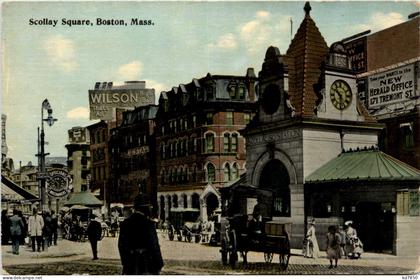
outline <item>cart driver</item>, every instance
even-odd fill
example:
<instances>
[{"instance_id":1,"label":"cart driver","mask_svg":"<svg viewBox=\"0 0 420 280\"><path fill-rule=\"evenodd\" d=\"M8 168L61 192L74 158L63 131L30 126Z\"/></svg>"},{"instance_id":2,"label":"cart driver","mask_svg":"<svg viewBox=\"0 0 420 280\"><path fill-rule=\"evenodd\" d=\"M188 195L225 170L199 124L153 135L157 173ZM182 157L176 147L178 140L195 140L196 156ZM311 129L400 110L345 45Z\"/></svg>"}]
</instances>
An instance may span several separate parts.
<instances>
[{"instance_id":1,"label":"cart driver","mask_svg":"<svg viewBox=\"0 0 420 280\"><path fill-rule=\"evenodd\" d=\"M269 213L267 205L264 202L264 198L262 195L258 195L257 202L257 203L254 207L252 217L253 215L253 219L249 222L249 230L254 234L261 234L263 229L263 221L269 220Z\"/></svg>"}]
</instances>

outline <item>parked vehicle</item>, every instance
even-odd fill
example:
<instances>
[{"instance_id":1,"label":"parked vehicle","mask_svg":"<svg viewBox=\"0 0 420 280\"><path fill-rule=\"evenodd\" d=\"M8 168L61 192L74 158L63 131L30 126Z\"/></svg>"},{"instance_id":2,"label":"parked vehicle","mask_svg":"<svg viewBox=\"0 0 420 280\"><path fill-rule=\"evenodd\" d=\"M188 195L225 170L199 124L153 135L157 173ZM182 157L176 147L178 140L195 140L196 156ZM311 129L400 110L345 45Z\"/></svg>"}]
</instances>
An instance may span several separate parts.
<instances>
[{"instance_id":1,"label":"parked vehicle","mask_svg":"<svg viewBox=\"0 0 420 280\"><path fill-rule=\"evenodd\" d=\"M273 194L272 190L258 188L250 185L235 185L237 186L227 187L220 189L222 200L222 214L220 235L221 243L221 258L224 265L230 264L234 269L238 260L238 252L242 257L245 265L247 262L247 254L249 251L264 252L264 258L267 263L271 262L275 253L279 255L280 270L287 269L290 257L290 241L291 223L282 223L278 221L272 221ZM252 213L252 209L257 204L257 198L263 198L261 199L268 207L268 217L264 217L260 220L256 220Z\"/></svg>"},{"instance_id":2,"label":"parked vehicle","mask_svg":"<svg viewBox=\"0 0 420 280\"><path fill-rule=\"evenodd\" d=\"M168 232L168 237L170 241L174 240L176 234L178 241L185 241L190 242L194 239L198 243L201 239L201 223L199 220L199 209L184 209L172 208L170 214L169 221L167 226Z\"/></svg>"}]
</instances>

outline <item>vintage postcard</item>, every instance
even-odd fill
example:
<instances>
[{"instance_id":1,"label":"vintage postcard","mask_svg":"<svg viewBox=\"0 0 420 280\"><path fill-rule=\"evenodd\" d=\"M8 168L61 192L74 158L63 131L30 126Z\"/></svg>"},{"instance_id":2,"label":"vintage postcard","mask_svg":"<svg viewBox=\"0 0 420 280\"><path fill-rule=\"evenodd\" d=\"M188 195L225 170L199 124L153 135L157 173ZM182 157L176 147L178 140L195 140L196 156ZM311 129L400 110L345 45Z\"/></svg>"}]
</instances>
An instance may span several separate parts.
<instances>
[{"instance_id":1,"label":"vintage postcard","mask_svg":"<svg viewBox=\"0 0 420 280\"><path fill-rule=\"evenodd\" d=\"M1 1L2 86L1 249L3 279L25 275L41 278L50 275L254 275L360 275L390 276L398 279L417 279L420 265L420 102L419 3L415 1L309 1L44 1Z\"/></svg>"}]
</instances>

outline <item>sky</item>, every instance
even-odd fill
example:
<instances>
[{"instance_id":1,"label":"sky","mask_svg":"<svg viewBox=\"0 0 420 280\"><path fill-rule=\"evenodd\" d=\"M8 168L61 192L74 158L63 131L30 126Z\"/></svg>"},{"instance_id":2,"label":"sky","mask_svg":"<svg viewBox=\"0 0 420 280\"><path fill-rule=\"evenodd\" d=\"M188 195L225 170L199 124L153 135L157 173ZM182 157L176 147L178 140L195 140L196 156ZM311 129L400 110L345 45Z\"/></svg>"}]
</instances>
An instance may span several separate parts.
<instances>
[{"instance_id":1,"label":"sky","mask_svg":"<svg viewBox=\"0 0 420 280\"><path fill-rule=\"evenodd\" d=\"M155 88L157 101L160 93L180 84L187 84L194 78L200 78L208 74L245 75L247 68L254 67L256 75L260 71L267 48L272 45L278 47L282 55L286 52L291 40L291 28L293 36L304 17L303 2L254 1L238 2L227 1L211 2L66 2L10 2L2 2L1 16L2 60L2 81L1 112L7 116L6 129L8 157L13 159L17 168L20 160L24 166L30 161L37 165L37 129L41 124L41 103L47 97L53 110L53 116L59 120L52 127L45 126L46 152L55 157L67 156L68 130L76 126L86 126L99 120L89 120L88 90L93 89L95 82L112 81L117 84L130 80L144 80L147 88ZM414 1L394 2L328 2L311 2L311 15L328 45L357 33L371 29L372 33L406 21L409 14L419 10ZM96 25L96 18L125 20L127 26L112 26ZM61 24L62 19L90 19L92 26L71 26ZM153 25L141 26L130 26L131 18L153 21ZM58 25L30 25L31 20L58 20Z\"/></svg>"}]
</instances>

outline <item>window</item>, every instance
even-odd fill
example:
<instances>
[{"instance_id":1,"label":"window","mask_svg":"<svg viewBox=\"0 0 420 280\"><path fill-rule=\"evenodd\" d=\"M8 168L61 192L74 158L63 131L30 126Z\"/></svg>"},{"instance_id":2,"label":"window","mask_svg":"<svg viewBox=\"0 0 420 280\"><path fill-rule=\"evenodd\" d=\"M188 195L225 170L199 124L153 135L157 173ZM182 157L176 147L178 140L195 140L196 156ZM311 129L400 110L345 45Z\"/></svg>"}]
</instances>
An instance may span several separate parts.
<instances>
[{"instance_id":1,"label":"window","mask_svg":"<svg viewBox=\"0 0 420 280\"><path fill-rule=\"evenodd\" d=\"M397 214L399 215L412 216L420 216L420 193L418 190L414 189L415 190L406 190L397 192Z\"/></svg>"},{"instance_id":2,"label":"window","mask_svg":"<svg viewBox=\"0 0 420 280\"><path fill-rule=\"evenodd\" d=\"M194 193L191 197L191 205L192 203L191 207L195 209L199 209L200 207L200 202L199 195L196 193Z\"/></svg>"},{"instance_id":3,"label":"window","mask_svg":"<svg viewBox=\"0 0 420 280\"><path fill-rule=\"evenodd\" d=\"M164 159L165 159L165 146L163 143L161 146L161 158Z\"/></svg>"},{"instance_id":4,"label":"window","mask_svg":"<svg viewBox=\"0 0 420 280\"><path fill-rule=\"evenodd\" d=\"M414 141L413 124L411 123L404 123L400 124L400 126L401 129L403 134L403 140L404 148L413 148L414 146Z\"/></svg>"},{"instance_id":5,"label":"window","mask_svg":"<svg viewBox=\"0 0 420 280\"><path fill-rule=\"evenodd\" d=\"M231 140L231 152L237 152L238 144L238 133L237 135L236 133L232 135Z\"/></svg>"},{"instance_id":6,"label":"window","mask_svg":"<svg viewBox=\"0 0 420 280\"><path fill-rule=\"evenodd\" d=\"M187 130L188 128L188 121L186 117L184 120L184 129Z\"/></svg>"},{"instance_id":7,"label":"window","mask_svg":"<svg viewBox=\"0 0 420 280\"><path fill-rule=\"evenodd\" d=\"M193 151L196 152L197 152L197 138L194 138L193 141Z\"/></svg>"},{"instance_id":8,"label":"window","mask_svg":"<svg viewBox=\"0 0 420 280\"><path fill-rule=\"evenodd\" d=\"M214 90L213 86L209 85L206 88L207 95L207 99L214 99Z\"/></svg>"},{"instance_id":9,"label":"window","mask_svg":"<svg viewBox=\"0 0 420 280\"><path fill-rule=\"evenodd\" d=\"M192 181L195 182L197 181L197 168L195 165L193 168L192 177Z\"/></svg>"},{"instance_id":10,"label":"window","mask_svg":"<svg viewBox=\"0 0 420 280\"><path fill-rule=\"evenodd\" d=\"M248 113L244 113L244 123L245 125L249 124L251 118L251 114Z\"/></svg>"},{"instance_id":11,"label":"window","mask_svg":"<svg viewBox=\"0 0 420 280\"><path fill-rule=\"evenodd\" d=\"M213 164L209 163L207 166L207 182L210 183L214 182L216 178L215 175L216 175L215 172L215 168Z\"/></svg>"},{"instance_id":12,"label":"window","mask_svg":"<svg viewBox=\"0 0 420 280\"><path fill-rule=\"evenodd\" d=\"M230 148L230 137L229 133L225 133L224 136L224 150L225 154L227 152L229 152Z\"/></svg>"},{"instance_id":13,"label":"window","mask_svg":"<svg viewBox=\"0 0 420 280\"><path fill-rule=\"evenodd\" d=\"M245 88L243 85L239 87L238 90L238 99L240 100L244 100L245 98Z\"/></svg>"},{"instance_id":14,"label":"window","mask_svg":"<svg viewBox=\"0 0 420 280\"><path fill-rule=\"evenodd\" d=\"M226 124L229 125L233 125L233 112L226 112Z\"/></svg>"},{"instance_id":15,"label":"window","mask_svg":"<svg viewBox=\"0 0 420 280\"><path fill-rule=\"evenodd\" d=\"M206 125L210 125L213 124L213 113L207 113L206 116Z\"/></svg>"},{"instance_id":16,"label":"window","mask_svg":"<svg viewBox=\"0 0 420 280\"><path fill-rule=\"evenodd\" d=\"M183 206L184 208L188 208L188 202L187 195L185 194L183 194Z\"/></svg>"},{"instance_id":17,"label":"window","mask_svg":"<svg viewBox=\"0 0 420 280\"><path fill-rule=\"evenodd\" d=\"M172 204L173 208L178 208L178 197L177 195L173 195L172 198Z\"/></svg>"},{"instance_id":18,"label":"window","mask_svg":"<svg viewBox=\"0 0 420 280\"><path fill-rule=\"evenodd\" d=\"M210 133L209 133L205 136L206 142L206 153L210 153L215 151L214 148L215 144L214 146L214 134Z\"/></svg>"},{"instance_id":19,"label":"window","mask_svg":"<svg viewBox=\"0 0 420 280\"><path fill-rule=\"evenodd\" d=\"M196 115L194 115L192 116L193 128L195 128L197 123L196 122Z\"/></svg>"},{"instance_id":20,"label":"window","mask_svg":"<svg viewBox=\"0 0 420 280\"><path fill-rule=\"evenodd\" d=\"M232 175L232 180L234 180L238 178L239 178L239 169L237 163L234 163L232 169L232 173L231 171Z\"/></svg>"},{"instance_id":21,"label":"window","mask_svg":"<svg viewBox=\"0 0 420 280\"><path fill-rule=\"evenodd\" d=\"M225 182L229 182L231 179L231 172L230 167L228 163L226 163L224 169L224 180Z\"/></svg>"}]
</instances>

